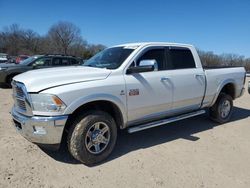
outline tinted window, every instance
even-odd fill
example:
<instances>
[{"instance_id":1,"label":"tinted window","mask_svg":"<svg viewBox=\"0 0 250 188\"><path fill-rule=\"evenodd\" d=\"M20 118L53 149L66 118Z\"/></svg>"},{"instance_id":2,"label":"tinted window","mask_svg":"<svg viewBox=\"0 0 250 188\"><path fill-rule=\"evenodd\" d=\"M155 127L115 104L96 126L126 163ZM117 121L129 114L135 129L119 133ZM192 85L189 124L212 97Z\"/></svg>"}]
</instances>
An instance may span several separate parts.
<instances>
[{"instance_id":1,"label":"tinted window","mask_svg":"<svg viewBox=\"0 0 250 188\"><path fill-rule=\"evenodd\" d=\"M52 65L55 66L61 66L61 58L53 58Z\"/></svg>"},{"instance_id":2,"label":"tinted window","mask_svg":"<svg viewBox=\"0 0 250 188\"><path fill-rule=\"evenodd\" d=\"M191 68L195 68L195 62L192 54L190 50L185 48L171 48L169 51L169 56L171 63L170 69L180 69Z\"/></svg>"},{"instance_id":3,"label":"tinted window","mask_svg":"<svg viewBox=\"0 0 250 188\"><path fill-rule=\"evenodd\" d=\"M62 58L61 63L62 66L65 66L70 65L70 59L68 58Z\"/></svg>"},{"instance_id":4,"label":"tinted window","mask_svg":"<svg viewBox=\"0 0 250 188\"><path fill-rule=\"evenodd\" d=\"M136 63L137 63L137 67L138 66L140 61L143 60L156 60L156 61L158 65L158 70L164 70L165 58L165 50L163 49L154 49L150 50L145 53L138 59Z\"/></svg>"},{"instance_id":5,"label":"tinted window","mask_svg":"<svg viewBox=\"0 0 250 188\"><path fill-rule=\"evenodd\" d=\"M20 63L20 64L25 65L31 64L37 57L35 56L31 56L33 57L30 57L25 60L21 62Z\"/></svg>"},{"instance_id":6,"label":"tinted window","mask_svg":"<svg viewBox=\"0 0 250 188\"><path fill-rule=\"evenodd\" d=\"M71 60L71 64L74 65L80 64L79 63L79 61L75 59L72 58Z\"/></svg>"},{"instance_id":7,"label":"tinted window","mask_svg":"<svg viewBox=\"0 0 250 188\"><path fill-rule=\"evenodd\" d=\"M44 58L40 58L35 61L32 65L35 66L49 66L51 61L51 58L45 57Z\"/></svg>"}]
</instances>

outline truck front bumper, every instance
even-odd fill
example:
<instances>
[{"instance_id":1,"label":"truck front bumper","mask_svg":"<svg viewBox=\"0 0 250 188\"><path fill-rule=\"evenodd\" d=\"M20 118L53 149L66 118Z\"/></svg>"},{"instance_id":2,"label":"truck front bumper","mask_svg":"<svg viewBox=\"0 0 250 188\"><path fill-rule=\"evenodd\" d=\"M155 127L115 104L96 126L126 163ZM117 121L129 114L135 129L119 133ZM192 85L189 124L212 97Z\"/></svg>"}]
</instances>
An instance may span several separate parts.
<instances>
[{"instance_id":1,"label":"truck front bumper","mask_svg":"<svg viewBox=\"0 0 250 188\"><path fill-rule=\"evenodd\" d=\"M44 146L60 146L64 128L68 117L67 115L57 116L46 117L42 116L33 116L31 117L25 116L15 111L14 107L11 112L14 124L18 132L25 138L31 142Z\"/></svg>"}]
</instances>

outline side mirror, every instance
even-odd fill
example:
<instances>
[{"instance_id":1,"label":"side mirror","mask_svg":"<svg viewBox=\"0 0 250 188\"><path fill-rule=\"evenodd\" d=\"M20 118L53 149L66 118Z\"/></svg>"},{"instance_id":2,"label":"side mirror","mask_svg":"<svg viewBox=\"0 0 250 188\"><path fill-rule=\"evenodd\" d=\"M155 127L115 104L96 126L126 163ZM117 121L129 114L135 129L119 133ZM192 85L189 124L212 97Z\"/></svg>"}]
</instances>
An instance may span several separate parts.
<instances>
[{"instance_id":1,"label":"side mirror","mask_svg":"<svg viewBox=\"0 0 250 188\"><path fill-rule=\"evenodd\" d=\"M135 67L131 67L127 69L127 74L135 73L146 72L157 70L158 70L158 66L156 60L152 59L154 60L141 60L139 64L139 66Z\"/></svg>"}]
</instances>

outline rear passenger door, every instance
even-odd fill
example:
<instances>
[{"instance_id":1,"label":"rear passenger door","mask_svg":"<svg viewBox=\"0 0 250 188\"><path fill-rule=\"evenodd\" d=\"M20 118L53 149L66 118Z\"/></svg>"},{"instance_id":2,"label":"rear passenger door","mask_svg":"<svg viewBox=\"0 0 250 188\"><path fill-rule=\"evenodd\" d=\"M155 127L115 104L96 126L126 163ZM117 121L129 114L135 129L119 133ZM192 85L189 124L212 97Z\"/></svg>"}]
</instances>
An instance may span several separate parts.
<instances>
[{"instance_id":1,"label":"rear passenger door","mask_svg":"<svg viewBox=\"0 0 250 188\"><path fill-rule=\"evenodd\" d=\"M198 68L197 69L193 55L190 49L185 47L169 47L167 51L168 63L169 61L168 68L171 73L171 82L173 85L173 104L172 113L182 113L190 111L197 110L201 105L205 91L205 75L202 67Z\"/></svg>"},{"instance_id":2,"label":"rear passenger door","mask_svg":"<svg viewBox=\"0 0 250 188\"><path fill-rule=\"evenodd\" d=\"M70 66L71 64L70 58L62 58L61 61L61 66Z\"/></svg>"},{"instance_id":3,"label":"rear passenger door","mask_svg":"<svg viewBox=\"0 0 250 188\"><path fill-rule=\"evenodd\" d=\"M52 61L52 65L53 67L62 66L62 59L59 57L54 57Z\"/></svg>"}]
</instances>

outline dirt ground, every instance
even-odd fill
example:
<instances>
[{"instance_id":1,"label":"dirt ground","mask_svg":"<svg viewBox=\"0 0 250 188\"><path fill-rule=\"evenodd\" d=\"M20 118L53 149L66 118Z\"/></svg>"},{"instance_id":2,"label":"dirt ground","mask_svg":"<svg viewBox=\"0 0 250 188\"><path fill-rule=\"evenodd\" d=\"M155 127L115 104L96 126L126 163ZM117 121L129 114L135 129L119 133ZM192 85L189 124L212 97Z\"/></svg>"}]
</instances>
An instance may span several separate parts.
<instances>
[{"instance_id":1,"label":"dirt ground","mask_svg":"<svg viewBox=\"0 0 250 188\"><path fill-rule=\"evenodd\" d=\"M229 123L219 125L210 121L206 115L151 129L133 134L129 134L124 131L119 134L118 142L112 155L108 160L101 164L93 167L88 167L79 163L70 157L66 150L61 150L58 152L48 152L27 141L17 133L11 122L11 117L9 113L12 105L11 89L1 89L0 90L0 188L11 187L48 187L52 188L57 187L80 187L84 188L97 187L151 187L181 187L199 188L209 187L246 188L250 187L250 96L246 91L243 97L234 101L235 107L232 119Z\"/></svg>"}]
</instances>

